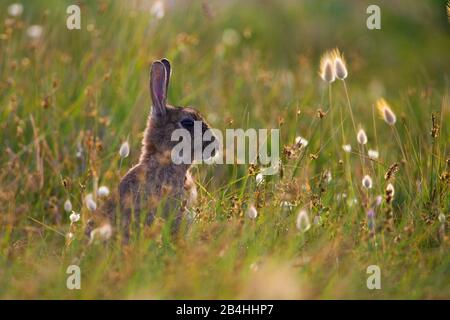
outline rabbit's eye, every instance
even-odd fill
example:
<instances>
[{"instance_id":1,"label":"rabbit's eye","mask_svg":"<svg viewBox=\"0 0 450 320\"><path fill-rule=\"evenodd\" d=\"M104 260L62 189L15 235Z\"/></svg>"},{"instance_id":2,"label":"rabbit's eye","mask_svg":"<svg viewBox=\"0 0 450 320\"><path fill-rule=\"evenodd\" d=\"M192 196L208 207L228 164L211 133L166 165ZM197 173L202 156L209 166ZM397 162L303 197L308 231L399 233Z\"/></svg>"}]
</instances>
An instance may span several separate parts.
<instances>
[{"instance_id":1,"label":"rabbit's eye","mask_svg":"<svg viewBox=\"0 0 450 320\"><path fill-rule=\"evenodd\" d=\"M184 119L180 121L181 125L185 128L192 128L194 125L194 121L191 119Z\"/></svg>"}]
</instances>

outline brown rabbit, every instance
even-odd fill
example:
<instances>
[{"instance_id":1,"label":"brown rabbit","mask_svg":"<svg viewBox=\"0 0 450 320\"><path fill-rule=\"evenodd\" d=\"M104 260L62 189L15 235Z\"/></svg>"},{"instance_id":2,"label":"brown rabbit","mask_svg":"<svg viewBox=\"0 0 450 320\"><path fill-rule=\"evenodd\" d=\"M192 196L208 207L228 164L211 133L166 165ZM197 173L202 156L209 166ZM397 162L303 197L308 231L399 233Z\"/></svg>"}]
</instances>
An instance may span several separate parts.
<instances>
[{"instance_id":1,"label":"brown rabbit","mask_svg":"<svg viewBox=\"0 0 450 320\"><path fill-rule=\"evenodd\" d=\"M175 164L171 158L172 148L179 142L171 140L172 133L175 129L182 128L187 129L193 142L194 121L201 121L202 134L210 128L198 111L192 108L174 107L166 103L167 94L171 71L169 60L163 59L152 63L150 74L150 92L153 105L144 134L140 158L138 164L131 168L121 180L119 187L120 204L122 215L122 224L124 228L125 238L128 239L132 212L134 212L136 226L139 227L140 214L142 210L146 215L145 224L150 225L154 218L158 206L164 201L163 212L166 218L169 212L177 212L173 225L173 232L177 230L182 219L185 203L192 203L193 199L188 199L191 195L196 196L195 184L189 172L190 164ZM208 145L216 140L212 137L211 141L201 143L202 150ZM194 154L194 143L192 143L190 154Z\"/></svg>"}]
</instances>

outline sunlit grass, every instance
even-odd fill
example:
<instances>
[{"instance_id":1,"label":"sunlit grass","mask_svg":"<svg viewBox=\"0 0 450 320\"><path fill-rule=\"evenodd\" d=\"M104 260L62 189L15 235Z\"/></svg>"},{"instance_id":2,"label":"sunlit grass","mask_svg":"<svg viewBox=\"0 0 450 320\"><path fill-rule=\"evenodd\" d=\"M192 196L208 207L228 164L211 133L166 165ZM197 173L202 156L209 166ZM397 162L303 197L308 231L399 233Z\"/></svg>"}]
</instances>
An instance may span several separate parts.
<instances>
[{"instance_id":1,"label":"sunlit grass","mask_svg":"<svg viewBox=\"0 0 450 320\"><path fill-rule=\"evenodd\" d=\"M450 262L448 232L450 162L448 28L445 5L392 1L383 8L383 28L380 32L365 29L365 2L276 1L235 3L180 1L165 7L163 18L150 2L82 1L82 30L68 31L65 26L66 8L72 2L50 1L24 1L22 14L12 18L7 9L10 2L0 3L0 135L2 143L0 178L0 298L449 298ZM96 220L94 205L87 206L86 196L90 193L99 209L107 198L97 197L98 187L107 186L114 197L120 177L138 160L142 133L150 108L148 77L150 62L163 56L170 59L174 68L168 101L175 105L195 105L215 128L279 128L281 133L282 170L276 175L256 178L260 168L243 165L197 166L192 170L197 182L199 194L195 220L176 242L170 235L170 227L160 218L126 247L116 235L108 237L108 230L98 230L96 242L83 233L89 218ZM327 84L319 75L321 54L336 47L345 55L347 75ZM66 268L73 263L82 269L82 290L66 289ZM366 289L366 267L376 264L382 269L382 290ZM365 133L364 143L358 143L359 124ZM65 203L69 198L72 208L66 212ZM376 107L385 112L378 116Z\"/></svg>"}]
</instances>

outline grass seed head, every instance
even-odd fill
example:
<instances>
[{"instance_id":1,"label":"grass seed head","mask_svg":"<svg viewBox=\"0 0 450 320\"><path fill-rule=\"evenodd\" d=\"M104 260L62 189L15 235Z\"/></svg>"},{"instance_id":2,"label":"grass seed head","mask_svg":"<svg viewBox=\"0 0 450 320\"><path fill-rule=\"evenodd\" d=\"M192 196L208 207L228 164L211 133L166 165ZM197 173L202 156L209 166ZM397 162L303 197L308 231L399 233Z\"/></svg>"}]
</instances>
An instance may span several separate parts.
<instances>
[{"instance_id":1,"label":"grass seed head","mask_svg":"<svg viewBox=\"0 0 450 320\"><path fill-rule=\"evenodd\" d=\"M19 3L14 3L10 5L9 5L7 10L9 15L13 17L18 17L22 15L23 11L23 5Z\"/></svg>"},{"instance_id":2,"label":"grass seed head","mask_svg":"<svg viewBox=\"0 0 450 320\"><path fill-rule=\"evenodd\" d=\"M376 106L378 111L380 115L387 124L393 126L396 122L396 116L386 101L382 98L381 98L376 101Z\"/></svg>"},{"instance_id":3,"label":"grass seed head","mask_svg":"<svg viewBox=\"0 0 450 320\"><path fill-rule=\"evenodd\" d=\"M367 144L368 140L367 136L364 130L362 128L358 131L357 136L357 140L359 144L363 145Z\"/></svg>"},{"instance_id":4,"label":"grass seed head","mask_svg":"<svg viewBox=\"0 0 450 320\"><path fill-rule=\"evenodd\" d=\"M368 151L368 155L370 159L375 160L379 158L379 152L376 150L369 149Z\"/></svg>"},{"instance_id":5,"label":"grass seed head","mask_svg":"<svg viewBox=\"0 0 450 320\"><path fill-rule=\"evenodd\" d=\"M72 210L72 204L70 200L68 199L67 199L64 204L64 210L67 212L71 212Z\"/></svg>"},{"instance_id":6,"label":"grass seed head","mask_svg":"<svg viewBox=\"0 0 450 320\"><path fill-rule=\"evenodd\" d=\"M257 209L252 205L248 208L247 212L247 216L252 220L256 219L258 214Z\"/></svg>"},{"instance_id":7,"label":"grass seed head","mask_svg":"<svg viewBox=\"0 0 450 320\"><path fill-rule=\"evenodd\" d=\"M334 71L337 78L341 80L345 80L348 75L348 73L345 60L343 56L338 49L334 49L331 53L331 57L333 58L334 67Z\"/></svg>"},{"instance_id":8,"label":"grass seed head","mask_svg":"<svg viewBox=\"0 0 450 320\"><path fill-rule=\"evenodd\" d=\"M335 81L335 73L333 59L331 55L331 52L326 52L322 57L320 63L320 69L319 73L321 78L326 82L331 83Z\"/></svg>"},{"instance_id":9,"label":"grass seed head","mask_svg":"<svg viewBox=\"0 0 450 320\"><path fill-rule=\"evenodd\" d=\"M372 179L369 175L365 175L362 180L362 183L363 187L367 189L371 189L373 185L372 180Z\"/></svg>"},{"instance_id":10,"label":"grass seed head","mask_svg":"<svg viewBox=\"0 0 450 320\"><path fill-rule=\"evenodd\" d=\"M305 209L301 209L298 214L296 221L296 226L299 231L304 232L308 231L309 230L311 226L308 214L306 210Z\"/></svg>"},{"instance_id":11,"label":"grass seed head","mask_svg":"<svg viewBox=\"0 0 450 320\"><path fill-rule=\"evenodd\" d=\"M107 197L110 193L109 188L105 186L101 186L98 190L99 191L97 193L99 197Z\"/></svg>"},{"instance_id":12,"label":"grass seed head","mask_svg":"<svg viewBox=\"0 0 450 320\"><path fill-rule=\"evenodd\" d=\"M344 152L349 153L350 153L352 149L351 145L347 144L345 145L342 146L342 147L344 151Z\"/></svg>"},{"instance_id":13,"label":"grass seed head","mask_svg":"<svg viewBox=\"0 0 450 320\"><path fill-rule=\"evenodd\" d=\"M119 154L122 159L128 157L128 156L130 152L130 147L128 141L126 141L120 146L119 153Z\"/></svg>"}]
</instances>

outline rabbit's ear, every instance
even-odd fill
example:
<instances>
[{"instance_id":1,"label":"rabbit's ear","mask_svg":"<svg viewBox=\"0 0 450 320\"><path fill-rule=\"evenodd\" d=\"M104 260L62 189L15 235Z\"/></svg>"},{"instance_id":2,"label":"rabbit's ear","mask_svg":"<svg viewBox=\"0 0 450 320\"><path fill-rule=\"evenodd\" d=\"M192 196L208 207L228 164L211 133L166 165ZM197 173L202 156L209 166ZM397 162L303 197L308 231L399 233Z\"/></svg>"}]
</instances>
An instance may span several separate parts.
<instances>
[{"instance_id":1,"label":"rabbit's ear","mask_svg":"<svg viewBox=\"0 0 450 320\"><path fill-rule=\"evenodd\" d=\"M152 114L158 117L164 117L166 113L166 105L167 89L166 85L167 79L166 69L163 63L159 61L155 61L151 66L150 79L150 91L153 104Z\"/></svg>"},{"instance_id":2,"label":"rabbit's ear","mask_svg":"<svg viewBox=\"0 0 450 320\"><path fill-rule=\"evenodd\" d=\"M166 95L168 91L168 89L171 73L171 66L169 60L168 60L164 58L160 61L164 64L166 71Z\"/></svg>"}]
</instances>

